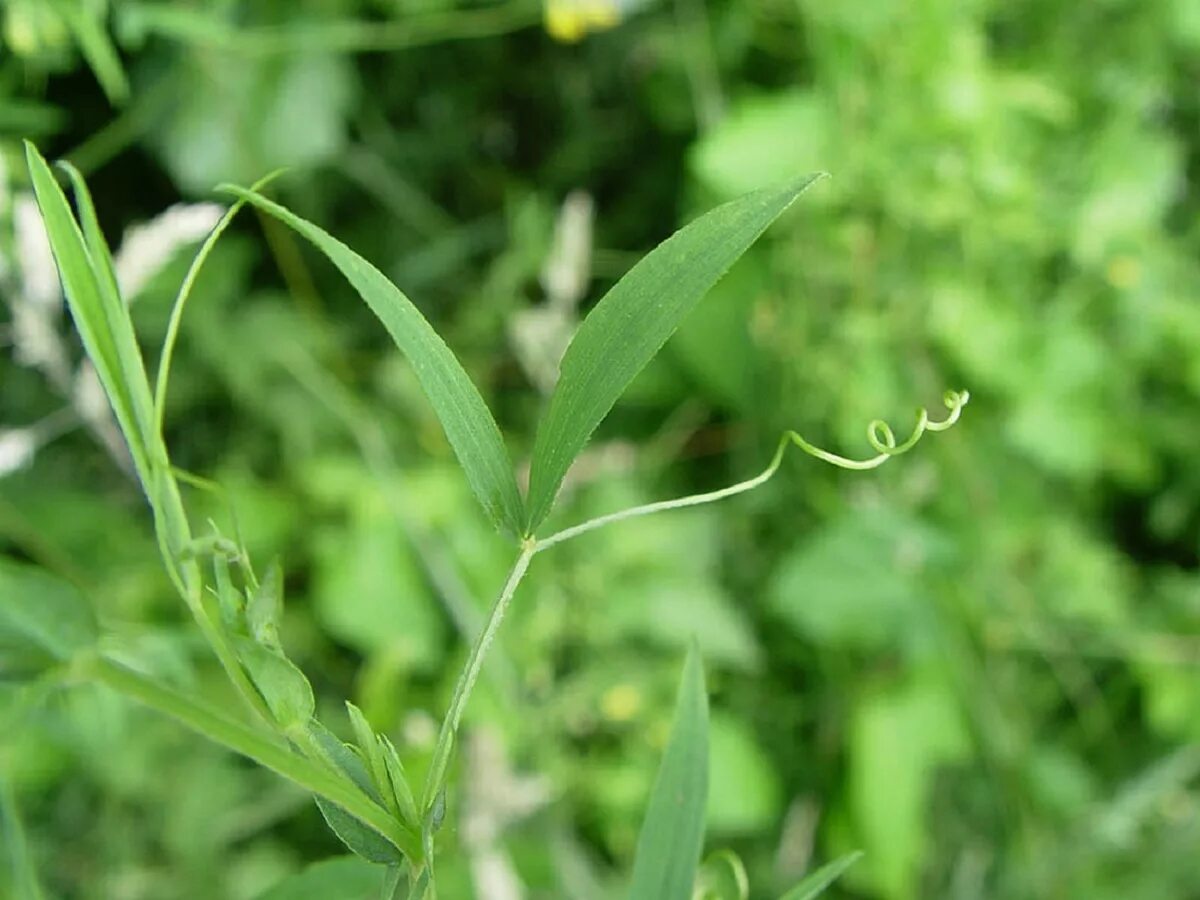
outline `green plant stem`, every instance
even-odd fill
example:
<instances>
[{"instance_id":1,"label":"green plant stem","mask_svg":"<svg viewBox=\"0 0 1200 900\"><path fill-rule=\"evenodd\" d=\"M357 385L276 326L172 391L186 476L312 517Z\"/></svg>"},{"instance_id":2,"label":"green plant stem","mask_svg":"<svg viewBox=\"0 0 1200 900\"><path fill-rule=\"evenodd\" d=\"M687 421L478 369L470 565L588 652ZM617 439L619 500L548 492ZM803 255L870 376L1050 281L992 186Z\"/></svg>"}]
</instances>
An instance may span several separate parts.
<instances>
[{"instance_id":1,"label":"green plant stem","mask_svg":"<svg viewBox=\"0 0 1200 900\"><path fill-rule=\"evenodd\" d=\"M156 377L153 406L155 425L158 434L162 434L167 390L171 365L184 310L200 271L218 240L246 201L238 198L226 211L200 247L187 272L174 301L163 345ZM275 170L252 185L252 190L259 190L281 174L283 170Z\"/></svg>"},{"instance_id":2,"label":"green plant stem","mask_svg":"<svg viewBox=\"0 0 1200 900\"><path fill-rule=\"evenodd\" d=\"M589 520L535 541L534 553L609 524L654 513L711 503L757 488L772 478L779 469L788 446L794 444L807 454L838 467L853 470L875 469L893 457L911 450L927 431L944 431L957 422L969 398L969 392L948 392L944 400L950 414L943 421L931 421L925 408L919 409L917 422L911 434L903 443L897 444L893 433L886 423L876 419L868 427L868 441L877 452L875 456L860 461L832 453L810 443L795 431L788 431L781 438L775 454L766 469L757 476L722 489L633 507Z\"/></svg>"},{"instance_id":3,"label":"green plant stem","mask_svg":"<svg viewBox=\"0 0 1200 900\"><path fill-rule=\"evenodd\" d=\"M176 720L207 738L253 760L307 790L336 804L378 832L411 858L419 858L419 848L387 812L346 779L290 750L280 742L205 706L128 668L100 656L82 666L84 673L116 691Z\"/></svg>"},{"instance_id":4,"label":"green plant stem","mask_svg":"<svg viewBox=\"0 0 1200 900\"><path fill-rule=\"evenodd\" d=\"M443 721L427 778L422 805L423 814L429 814L444 783L454 743L463 713L481 671L485 656L494 639L517 587L523 578L538 547L534 541L526 539L501 592L490 611L486 623L476 638L466 665L457 682L448 711Z\"/></svg>"}]
</instances>

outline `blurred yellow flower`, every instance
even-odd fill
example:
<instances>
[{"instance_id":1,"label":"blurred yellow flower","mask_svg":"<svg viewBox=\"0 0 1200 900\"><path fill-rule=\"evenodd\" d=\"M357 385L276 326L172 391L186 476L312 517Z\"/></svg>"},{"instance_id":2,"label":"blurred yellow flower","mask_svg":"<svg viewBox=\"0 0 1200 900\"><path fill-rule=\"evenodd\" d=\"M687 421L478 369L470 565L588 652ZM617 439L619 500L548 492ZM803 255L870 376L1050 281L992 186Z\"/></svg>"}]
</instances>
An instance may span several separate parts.
<instances>
[{"instance_id":1,"label":"blurred yellow flower","mask_svg":"<svg viewBox=\"0 0 1200 900\"><path fill-rule=\"evenodd\" d=\"M557 40L570 43L578 42L590 32L608 29L619 23L621 16L619 0L545 0L544 11L544 21L547 32Z\"/></svg>"}]
</instances>

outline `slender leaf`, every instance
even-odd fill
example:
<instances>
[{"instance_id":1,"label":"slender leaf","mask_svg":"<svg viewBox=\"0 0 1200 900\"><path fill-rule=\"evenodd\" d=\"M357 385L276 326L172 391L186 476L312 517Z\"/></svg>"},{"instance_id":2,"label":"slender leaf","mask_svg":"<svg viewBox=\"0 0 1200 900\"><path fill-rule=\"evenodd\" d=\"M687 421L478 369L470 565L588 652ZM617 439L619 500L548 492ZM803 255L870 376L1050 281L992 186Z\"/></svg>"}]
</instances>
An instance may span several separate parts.
<instances>
[{"instance_id":1,"label":"slender leaf","mask_svg":"<svg viewBox=\"0 0 1200 900\"><path fill-rule=\"evenodd\" d=\"M629 900L691 900L703 843L708 782L708 707L703 671L698 651L693 644L688 654L677 698L673 726L638 839Z\"/></svg>"},{"instance_id":2,"label":"slender leaf","mask_svg":"<svg viewBox=\"0 0 1200 900\"><path fill-rule=\"evenodd\" d=\"M811 175L778 187L755 192L711 210L673 235L643 258L604 296L583 322L562 359L559 382L538 430L532 460L526 532L532 533L548 514L568 468L629 383L666 342L683 318L770 224L820 175Z\"/></svg>"},{"instance_id":3,"label":"slender leaf","mask_svg":"<svg viewBox=\"0 0 1200 900\"><path fill-rule=\"evenodd\" d=\"M83 176L75 166L66 161L60 161L55 164L67 174L71 182L83 235L99 285L104 292L107 305L120 303L120 295L110 248L104 238L90 193Z\"/></svg>"},{"instance_id":4,"label":"slender leaf","mask_svg":"<svg viewBox=\"0 0 1200 900\"><path fill-rule=\"evenodd\" d=\"M26 142L27 163L36 196L72 315L89 357L95 367L111 403L145 489L153 490L150 468L151 401L149 388L128 310L106 283L103 263L96 264L66 199L44 159L31 143ZM94 243L98 233L88 195L84 186L79 198Z\"/></svg>"},{"instance_id":5,"label":"slender leaf","mask_svg":"<svg viewBox=\"0 0 1200 900\"><path fill-rule=\"evenodd\" d=\"M222 186L227 191L283 221L315 245L334 263L381 321L412 365L423 389L433 405L476 496L494 523L514 534L520 534L523 516L521 499L501 434L481 395L449 348L410 300L375 267L325 231L257 193L235 186Z\"/></svg>"},{"instance_id":6,"label":"slender leaf","mask_svg":"<svg viewBox=\"0 0 1200 900\"><path fill-rule=\"evenodd\" d=\"M862 851L854 851L839 858L825 865L813 872L781 898L781 900L812 900L826 889L863 855Z\"/></svg>"},{"instance_id":7,"label":"slender leaf","mask_svg":"<svg viewBox=\"0 0 1200 900\"><path fill-rule=\"evenodd\" d=\"M111 103L123 104L129 97L129 84L118 53L105 28L104 16L105 4L75 2L57 4L60 13L73 32L81 52Z\"/></svg>"},{"instance_id":8,"label":"slender leaf","mask_svg":"<svg viewBox=\"0 0 1200 900\"><path fill-rule=\"evenodd\" d=\"M380 746L374 731L359 708L349 701L345 701L346 706L361 756L374 785L384 804L395 812L394 798Z\"/></svg>"}]
</instances>

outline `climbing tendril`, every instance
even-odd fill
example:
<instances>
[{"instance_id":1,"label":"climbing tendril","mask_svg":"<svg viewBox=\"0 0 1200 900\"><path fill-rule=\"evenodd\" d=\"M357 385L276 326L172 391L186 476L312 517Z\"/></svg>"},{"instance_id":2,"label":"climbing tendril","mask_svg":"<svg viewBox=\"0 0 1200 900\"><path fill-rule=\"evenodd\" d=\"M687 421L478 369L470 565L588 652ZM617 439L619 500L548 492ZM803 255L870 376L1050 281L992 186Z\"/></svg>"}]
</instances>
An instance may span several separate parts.
<instances>
[{"instance_id":1,"label":"climbing tendril","mask_svg":"<svg viewBox=\"0 0 1200 900\"><path fill-rule=\"evenodd\" d=\"M807 441L795 431L786 432L768 471L772 473L778 468L788 444L792 443L810 455L838 467L855 470L864 470L876 468L892 457L905 453L916 445L927 431L945 431L957 422L970 396L968 391L947 391L942 399L949 412L946 418L940 421L931 420L925 408L919 408L917 421L910 435L904 442L897 444L895 434L887 422L877 419L869 423L867 430L867 441L876 452L874 457L863 460L850 459L817 447Z\"/></svg>"},{"instance_id":2,"label":"climbing tendril","mask_svg":"<svg viewBox=\"0 0 1200 900\"><path fill-rule=\"evenodd\" d=\"M898 444L892 428L883 420L875 420L868 424L867 439L877 455L863 460L850 459L811 444L795 431L785 432L769 465L763 472L753 478L719 490L635 507L592 519L544 538L532 540L533 552L538 552L550 546L608 524L634 517L713 502L754 489L767 481L778 471L788 446L793 444L809 455L840 468L855 470L873 469L913 448L927 431L945 431L957 422L970 396L968 391L946 391L942 399L950 413L940 421L931 420L925 407L919 410L916 424L906 440Z\"/></svg>"}]
</instances>

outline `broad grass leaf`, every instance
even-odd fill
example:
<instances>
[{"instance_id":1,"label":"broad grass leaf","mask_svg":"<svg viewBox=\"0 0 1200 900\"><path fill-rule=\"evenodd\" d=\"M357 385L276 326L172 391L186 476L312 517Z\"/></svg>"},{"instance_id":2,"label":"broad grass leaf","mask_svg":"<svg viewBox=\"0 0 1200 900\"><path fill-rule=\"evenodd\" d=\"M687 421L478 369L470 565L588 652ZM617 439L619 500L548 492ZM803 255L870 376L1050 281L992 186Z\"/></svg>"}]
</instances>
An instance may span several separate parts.
<instances>
[{"instance_id":1,"label":"broad grass leaf","mask_svg":"<svg viewBox=\"0 0 1200 900\"><path fill-rule=\"evenodd\" d=\"M23 656L31 649L52 660L67 661L77 652L91 646L97 638L97 627L92 608L87 600L74 586L36 566L0 557L0 651L0 656L7 657L10 650ZM6 666L0 665L1 674Z\"/></svg>"},{"instance_id":2,"label":"broad grass leaf","mask_svg":"<svg viewBox=\"0 0 1200 900\"><path fill-rule=\"evenodd\" d=\"M708 778L708 706L703 670L697 649L693 646L688 653L677 698L671 734L650 799L637 844L629 900L691 900L703 844Z\"/></svg>"},{"instance_id":3,"label":"broad grass leaf","mask_svg":"<svg viewBox=\"0 0 1200 900\"><path fill-rule=\"evenodd\" d=\"M290 226L320 249L343 274L385 326L398 346L409 360L442 425L475 494L494 523L515 535L520 534L523 517L522 503L502 436L485 402L455 356L412 302L374 266L322 229L256 193L233 185L224 188Z\"/></svg>"},{"instance_id":4,"label":"broad grass leaf","mask_svg":"<svg viewBox=\"0 0 1200 900\"><path fill-rule=\"evenodd\" d=\"M532 459L526 532L531 532L547 517L569 466L628 385L665 343L682 319L761 234L819 175L810 175L770 189L760 190L715 208L684 227L640 260L600 301L583 322L562 359L559 381L537 433Z\"/></svg>"},{"instance_id":5,"label":"broad grass leaf","mask_svg":"<svg viewBox=\"0 0 1200 900\"><path fill-rule=\"evenodd\" d=\"M854 851L839 858L825 865L813 872L784 895L780 900L812 900L823 892L852 865L863 856L862 851Z\"/></svg>"},{"instance_id":6,"label":"broad grass leaf","mask_svg":"<svg viewBox=\"0 0 1200 900\"><path fill-rule=\"evenodd\" d=\"M26 157L32 183L73 318L88 355L96 369L124 435L144 488L151 494L154 490L150 469L151 437L153 426L151 394L129 314L111 282L111 264L107 269L101 249L103 244L82 178L76 183L89 237L87 241L75 220L67 200L44 159L31 143L26 142ZM99 262L89 248L89 242L100 256Z\"/></svg>"}]
</instances>

